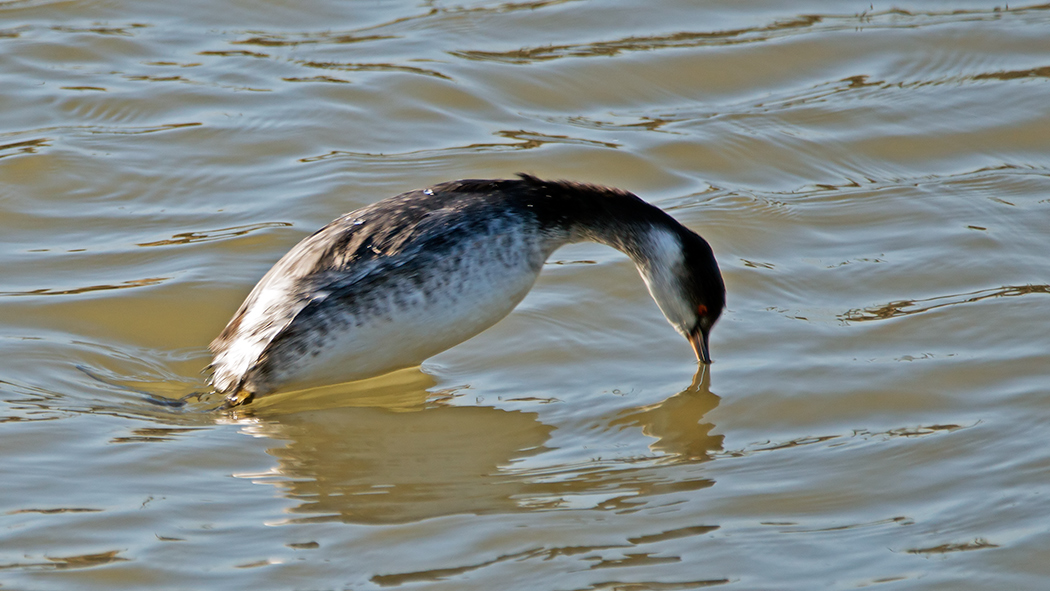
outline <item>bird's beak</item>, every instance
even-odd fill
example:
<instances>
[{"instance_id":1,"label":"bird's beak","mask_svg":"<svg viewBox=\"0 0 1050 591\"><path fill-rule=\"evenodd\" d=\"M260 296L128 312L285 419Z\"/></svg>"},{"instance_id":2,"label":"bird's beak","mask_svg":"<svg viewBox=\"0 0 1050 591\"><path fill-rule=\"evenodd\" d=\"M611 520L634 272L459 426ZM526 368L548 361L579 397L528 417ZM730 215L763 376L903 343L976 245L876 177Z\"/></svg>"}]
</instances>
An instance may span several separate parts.
<instances>
[{"instance_id":1,"label":"bird's beak","mask_svg":"<svg viewBox=\"0 0 1050 591\"><path fill-rule=\"evenodd\" d=\"M708 333L698 326L686 336L688 340L695 352L698 362L710 365L711 361L709 350Z\"/></svg>"}]
</instances>

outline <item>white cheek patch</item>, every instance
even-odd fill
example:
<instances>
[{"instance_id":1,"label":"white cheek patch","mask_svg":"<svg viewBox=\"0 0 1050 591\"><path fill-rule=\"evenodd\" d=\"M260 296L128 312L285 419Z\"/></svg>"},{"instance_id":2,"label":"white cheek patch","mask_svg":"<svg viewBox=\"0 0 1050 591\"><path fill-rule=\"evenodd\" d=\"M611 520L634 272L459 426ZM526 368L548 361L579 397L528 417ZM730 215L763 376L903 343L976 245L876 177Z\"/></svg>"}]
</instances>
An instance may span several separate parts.
<instances>
[{"instance_id":1,"label":"white cheek patch","mask_svg":"<svg viewBox=\"0 0 1050 591\"><path fill-rule=\"evenodd\" d=\"M654 263L661 267L669 269L673 267L680 266L684 261L682 245L679 239L676 235L665 229L653 228L649 233L647 240L652 251L650 254Z\"/></svg>"},{"instance_id":2,"label":"white cheek patch","mask_svg":"<svg viewBox=\"0 0 1050 591\"><path fill-rule=\"evenodd\" d=\"M668 321L683 335L695 319L695 312L689 308L689 304L682 294L680 275L683 271L684 257L681 242L675 234L665 229L653 228L650 232L645 243L648 250L647 254L650 260L643 266L638 269L651 295Z\"/></svg>"}]
</instances>

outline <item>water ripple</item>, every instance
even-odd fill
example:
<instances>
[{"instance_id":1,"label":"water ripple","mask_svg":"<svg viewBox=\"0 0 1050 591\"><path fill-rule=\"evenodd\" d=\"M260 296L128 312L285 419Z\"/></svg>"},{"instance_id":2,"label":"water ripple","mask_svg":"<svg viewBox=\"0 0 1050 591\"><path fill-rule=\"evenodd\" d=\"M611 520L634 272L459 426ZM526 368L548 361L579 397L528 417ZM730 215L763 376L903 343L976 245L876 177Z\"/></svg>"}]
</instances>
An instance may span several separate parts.
<instances>
[{"instance_id":1,"label":"water ripple","mask_svg":"<svg viewBox=\"0 0 1050 591\"><path fill-rule=\"evenodd\" d=\"M137 246L144 247L179 245L224 240L241 236L263 229L279 227L291 227L292 223L284 222L262 222L251 224L228 227L211 230L184 232L175 234L169 239L138 243Z\"/></svg>"},{"instance_id":2,"label":"water ripple","mask_svg":"<svg viewBox=\"0 0 1050 591\"><path fill-rule=\"evenodd\" d=\"M512 150L529 150L543 147L550 144L571 144L595 146L606 148L619 148L617 143L572 137L567 135L556 135L524 130L502 130L493 134L516 141L503 143L474 143L469 145L389 153L368 153L337 150L320 155L301 158L300 162L313 162L327 160L334 158L391 159L411 158L415 160L422 157L434 157L442 155L460 153L493 152Z\"/></svg>"},{"instance_id":3,"label":"water ripple","mask_svg":"<svg viewBox=\"0 0 1050 591\"><path fill-rule=\"evenodd\" d=\"M148 278L124 281L117 284L99 284L74 288L60 289L41 288L30 290L0 292L0 296L43 296L66 295L77 295L91 292L134 288L152 286L160 284L172 278L170 277L156 277L152 278Z\"/></svg>"},{"instance_id":4,"label":"water ripple","mask_svg":"<svg viewBox=\"0 0 1050 591\"><path fill-rule=\"evenodd\" d=\"M861 322L877 320L885 320L903 316L919 314L950 306L973 303L988 299L1003 297L1015 297L1036 294L1050 294L1050 285L1038 285L1007 286L958 294L939 296L932 298L894 301L887 304L867 308L850 310L837 317L844 322Z\"/></svg>"},{"instance_id":5,"label":"water ripple","mask_svg":"<svg viewBox=\"0 0 1050 591\"><path fill-rule=\"evenodd\" d=\"M647 51L661 49L722 45L768 39L768 34L775 31L810 27L823 19L818 16L803 16L789 20L781 21L765 26L725 31L707 32L682 32L653 36L635 36L609 41L580 44L549 45L505 51L465 50L451 51L451 55L469 60L492 61L519 65L568 57L582 57L613 56L626 51Z\"/></svg>"},{"instance_id":6,"label":"water ripple","mask_svg":"<svg viewBox=\"0 0 1050 591\"><path fill-rule=\"evenodd\" d=\"M234 41L231 44L244 45L255 45L265 47L294 47L299 45L316 44L350 44L397 39L399 36L389 35L367 35L363 36L350 33L334 33L330 32L310 33L258 33L246 39Z\"/></svg>"},{"instance_id":7,"label":"water ripple","mask_svg":"<svg viewBox=\"0 0 1050 591\"><path fill-rule=\"evenodd\" d=\"M369 72L373 71L390 72L399 72L424 75L452 81L452 78L435 70L412 66L408 66L391 63L358 63L304 60L296 60L295 63L309 68L326 69L341 71L360 71Z\"/></svg>"},{"instance_id":8,"label":"water ripple","mask_svg":"<svg viewBox=\"0 0 1050 591\"><path fill-rule=\"evenodd\" d=\"M927 555L934 554L941 554L996 548L1001 547L982 538L977 538L971 541L960 543L949 543L931 547L924 548L908 549L906 553L913 554Z\"/></svg>"},{"instance_id":9,"label":"water ripple","mask_svg":"<svg viewBox=\"0 0 1050 591\"><path fill-rule=\"evenodd\" d=\"M125 550L113 550L108 552L60 557L44 556L45 561L39 562L21 562L6 564L0 564L0 570L15 569L40 570L70 570L91 568L131 560L118 555Z\"/></svg>"},{"instance_id":10,"label":"water ripple","mask_svg":"<svg viewBox=\"0 0 1050 591\"><path fill-rule=\"evenodd\" d=\"M38 138L29 140L0 145L0 158L26 154L34 154L38 152L39 148L50 146L51 138ZM6 151L9 153L4 153Z\"/></svg>"},{"instance_id":11,"label":"water ripple","mask_svg":"<svg viewBox=\"0 0 1050 591\"><path fill-rule=\"evenodd\" d=\"M768 24L720 31L687 31L651 36L631 36L613 40L579 44L575 43L546 45L503 51L479 50L450 50L451 55L469 60L488 61L520 65L565 58L614 56L624 52L631 52L764 42L791 35L853 30L915 28L978 20L999 19L1009 15L1026 16L1034 12L1050 10L1050 4L1009 9L955 10L916 12L895 8L882 11L866 11L850 14L811 14L776 20Z\"/></svg>"}]
</instances>

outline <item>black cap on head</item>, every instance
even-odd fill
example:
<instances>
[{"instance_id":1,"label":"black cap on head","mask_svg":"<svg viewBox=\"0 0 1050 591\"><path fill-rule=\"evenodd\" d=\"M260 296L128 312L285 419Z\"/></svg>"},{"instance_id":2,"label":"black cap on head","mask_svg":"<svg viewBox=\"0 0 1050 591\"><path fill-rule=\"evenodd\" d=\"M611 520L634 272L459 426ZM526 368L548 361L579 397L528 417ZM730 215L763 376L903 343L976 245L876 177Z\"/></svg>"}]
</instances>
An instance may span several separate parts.
<instances>
[{"instance_id":1,"label":"black cap on head","mask_svg":"<svg viewBox=\"0 0 1050 591\"><path fill-rule=\"evenodd\" d=\"M687 338L693 347L699 361L710 364L708 341L711 329L720 316L725 306L725 290L724 283L712 250L709 245L703 238L691 231L687 230L680 235L683 252L683 272L680 278L682 283L683 295L696 315L695 325L687 329Z\"/></svg>"}]
</instances>

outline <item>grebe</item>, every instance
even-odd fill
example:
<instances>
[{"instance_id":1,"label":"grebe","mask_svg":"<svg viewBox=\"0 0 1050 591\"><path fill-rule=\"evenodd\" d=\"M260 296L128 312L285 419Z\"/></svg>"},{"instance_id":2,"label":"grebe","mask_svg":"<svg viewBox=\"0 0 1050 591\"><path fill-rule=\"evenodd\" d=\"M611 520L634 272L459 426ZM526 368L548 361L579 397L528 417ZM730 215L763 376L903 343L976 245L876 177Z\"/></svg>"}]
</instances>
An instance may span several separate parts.
<instances>
[{"instance_id":1,"label":"grebe","mask_svg":"<svg viewBox=\"0 0 1050 591\"><path fill-rule=\"evenodd\" d=\"M632 258L657 305L674 328L689 340L700 363L710 363L708 336L724 307L725 287L709 243L663 211L622 190L567 181L545 181L522 173L519 179L453 181L395 196L343 215L293 247L262 277L210 348L214 354L211 382L216 391L226 395L226 406L236 406L287 385L312 386L362 379L420 364L423 360L474 336L506 316L530 291L546 259L561 245L589 240L616 248Z\"/></svg>"}]
</instances>

